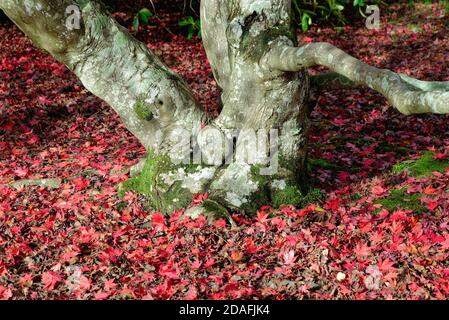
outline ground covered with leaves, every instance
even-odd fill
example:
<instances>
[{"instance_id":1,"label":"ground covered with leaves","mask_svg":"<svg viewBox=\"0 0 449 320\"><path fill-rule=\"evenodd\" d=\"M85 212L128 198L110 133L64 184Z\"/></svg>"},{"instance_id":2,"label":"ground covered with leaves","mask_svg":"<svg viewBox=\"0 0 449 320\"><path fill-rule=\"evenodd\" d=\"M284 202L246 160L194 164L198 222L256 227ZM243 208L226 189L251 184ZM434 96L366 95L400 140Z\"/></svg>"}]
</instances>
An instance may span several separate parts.
<instances>
[{"instance_id":1,"label":"ground covered with leaves","mask_svg":"<svg viewBox=\"0 0 449 320\"><path fill-rule=\"evenodd\" d=\"M211 225L204 219L180 219L182 211L168 217L142 209L137 194L128 193L122 199L117 196L117 185L129 178L129 167L137 162L145 151L126 130L117 115L103 102L89 94L66 68L38 50L11 24L0 28L0 299L129 299L243 299L376 299L380 298L443 299L449 297L449 160L449 117L436 115L402 116L378 94L365 90L324 93L313 112L309 163L314 186L324 196L303 208L285 207L276 210L266 205L252 218L239 213L233 214L234 226L221 219ZM381 31L368 30L361 24L336 31L331 28L315 29L300 37L303 42L329 41L371 64L429 80L449 80L449 24L441 9L434 5L390 7L388 14L383 13ZM185 77L199 99L212 114L217 112L218 93L200 41L190 41L166 31L171 22L166 17L165 27L150 25L137 33L171 68ZM194 202L199 203L204 197L198 196Z\"/></svg>"}]
</instances>

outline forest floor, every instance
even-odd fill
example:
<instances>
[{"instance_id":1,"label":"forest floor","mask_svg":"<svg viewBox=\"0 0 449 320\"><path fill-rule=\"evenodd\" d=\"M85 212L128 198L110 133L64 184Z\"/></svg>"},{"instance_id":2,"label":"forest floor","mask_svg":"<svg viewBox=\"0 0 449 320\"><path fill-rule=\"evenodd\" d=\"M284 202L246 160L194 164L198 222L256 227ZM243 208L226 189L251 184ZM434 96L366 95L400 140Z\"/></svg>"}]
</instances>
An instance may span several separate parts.
<instances>
[{"instance_id":1,"label":"forest floor","mask_svg":"<svg viewBox=\"0 0 449 320\"><path fill-rule=\"evenodd\" d=\"M0 25L0 298L11 299L81 299L196 299L252 298L267 299L381 299L445 299L449 294L449 118L441 115L402 116L379 95L366 89L324 93L313 113L309 163L314 186L324 197L303 208L284 207L278 210L264 206L252 219L236 212L233 216L237 226L231 226L223 219L210 226L205 219L178 221L182 212L176 212L170 218L143 210L136 195L128 192L122 200L117 196L117 185L128 178L128 169L145 153L137 140L129 134L116 114L104 103L87 92L67 69L37 49L12 25ZM376 32L358 24L341 29L315 28L300 37L303 42L329 41L371 64L429 80L449 80L449 23L436 5L392 6L382 17L382 28ZM137 34L175 71L183 75L205 108L213 114L217 112L218 93L200 41L170 34L163 27L147 26ZM35 179L49 178L46 186L33 186Z\"/></svg>"}]
</instances>

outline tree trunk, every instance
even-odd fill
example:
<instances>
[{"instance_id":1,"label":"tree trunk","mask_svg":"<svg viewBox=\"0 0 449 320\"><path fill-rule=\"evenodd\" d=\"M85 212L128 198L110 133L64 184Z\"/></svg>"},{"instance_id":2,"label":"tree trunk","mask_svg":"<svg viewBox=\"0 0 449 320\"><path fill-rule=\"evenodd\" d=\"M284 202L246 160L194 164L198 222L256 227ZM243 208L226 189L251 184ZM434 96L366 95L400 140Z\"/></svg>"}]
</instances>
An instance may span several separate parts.
<instances>
[{"instance_id":1,"label":"tree trunk","mask_svg":"<svg viewBox=\"0 0 449 320\"><path fill-rule=\"evenodd\" d=\"M140 174L124 183L121 192L132 189L146 195L152 208L169 213L174 210L189 206L193 194L209 192L209 198L202 207L190 208L187 213L194 214L208 211L225 212L230 209L255 211L261 204L296 204L300 202L306 182L305 164L309 123L307 106L310 88L315 94L319 89L367 86L383 94L400 112L407 114L428 112L449 113L449 82L426 82L369 66L327 43L312 43L297 47L291 19L291 0L202 0L201 15L204 45L217 82L222 91L223 110L216 119L209 119L195 100L184 82L167 68L146 46L136 40L112 19L95 0L0 0L0 7L36 44L67 65L81 80L88 90L106 101L122 118L128 129L138 138L148 151L148 157L140 167ZM310 86L307 68L316 65L326 66L334 72L313 77ZM81 23L77 27L76 20L79 16Z\"/></svg>"},{"instance_id":2,"label":"tree trunk","mask_svg":"<svg viewBox=\"0 0 449 320\"><path fill-rule=\"evenodd\" d=\"M279 38L291 45L295 44L295 36L292 26L291 2L287 0L267 1L210 0L201 2L201 14L203 41L207 56L222 92L223 109L219 117L211 123L224 132L239 130L238 139L236 145L237 155L245 142L255 140L255 133L273 133L270 140L271 150L253 148L246 148L252 161L236 161L221 172L211 185L213 196L220 202L224 199L226 204L236 209L248 207L254 210L259 204L296 204L300 201L305 183L305 163L309 123L307 115L307 102L309 90L309 82L306 70L295 72L284 72L268 68L261 60L269 48L269 43ZM265 156L269 154L270 158L268 165Z\"/></svg>"}]
</instances>

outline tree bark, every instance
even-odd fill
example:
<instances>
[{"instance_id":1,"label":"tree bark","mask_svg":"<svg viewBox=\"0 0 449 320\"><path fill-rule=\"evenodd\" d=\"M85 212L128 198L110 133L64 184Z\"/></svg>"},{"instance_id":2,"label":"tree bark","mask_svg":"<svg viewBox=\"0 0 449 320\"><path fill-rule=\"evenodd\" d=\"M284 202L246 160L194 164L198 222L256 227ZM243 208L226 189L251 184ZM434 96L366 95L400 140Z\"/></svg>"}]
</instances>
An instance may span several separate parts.
<instances>
[{"instance_id":1,"label":"tree bark","mask_svg":"<svg viewBox=\"0 0 449 320\"><path fill-rule=\"evenodd\" d=\"M279 141L270 141L276 150L262 150L262 154L270 154L273 171L267 172L265 159L251 163L237 161L222 172L220 176L210 186L219 191L217 195L233 208L259 205L264 201L279 205L283 200L285 204L298 202L302 194L301 186L305 186L305 163L309 123L307 115L307 105L309 82L306 69L295 73L269 69L261 60L269 47L269 43L281 37L294 44L295 36L292 27L291 3L287 0L268 1L264 0L247 1L229 0L209 0L201 2L201 16L204 46L218 84L222 90L223 109L219 117L211 124L223 131L238 129L237 152L241 143L250 140L255 131L262 132L274 131L278 135Z\"/></svg>"}]
</instances>

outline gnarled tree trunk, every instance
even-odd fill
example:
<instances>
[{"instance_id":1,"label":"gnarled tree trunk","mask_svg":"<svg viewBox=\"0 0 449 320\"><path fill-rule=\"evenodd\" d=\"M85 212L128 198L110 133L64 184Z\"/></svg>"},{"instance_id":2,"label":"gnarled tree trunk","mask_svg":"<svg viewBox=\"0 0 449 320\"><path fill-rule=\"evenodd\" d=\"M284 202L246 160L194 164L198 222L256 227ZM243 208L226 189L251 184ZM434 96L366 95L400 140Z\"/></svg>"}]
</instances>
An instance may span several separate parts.
<instances>
[{"instance_id":1,"label":"gnarled tree trunk","mask_svg":"<svg viewBox=\"0 0 449 320\"><path fill-rule=\"evenodd\" d=\"M208 192L209 198L202 207L191 212L243 209L253 210L263 203L298 203L301 199L305 182L305 165L308 129L309 125L307 107L310 87L307 68L318 64L329 68L334 72L311 78L312 89L367 86L385 95L399 111L406 114L427 112L448 113L449 84L425 82L369 66L327 43L315 43L298 46L292 27L291 0L203 0L201 4L201 17L204 46L216 80L222 91L223 110L217 119L208 118L182 80L174 74L144 45L136 40L107 14L100 4L92 0L0 0L0 7L36 44L67 65L81 80L88 90L104 100L119 113L128 129L138 138L148 151L148 157L141 167L141 173L124 184L123 191L134 189L147 195L153 208L166 212L188 206L194 194ZM67 26L68 13L73 15L73 6L79 10L81 20L80 29Z\"/></svg>"}]
</instances>

